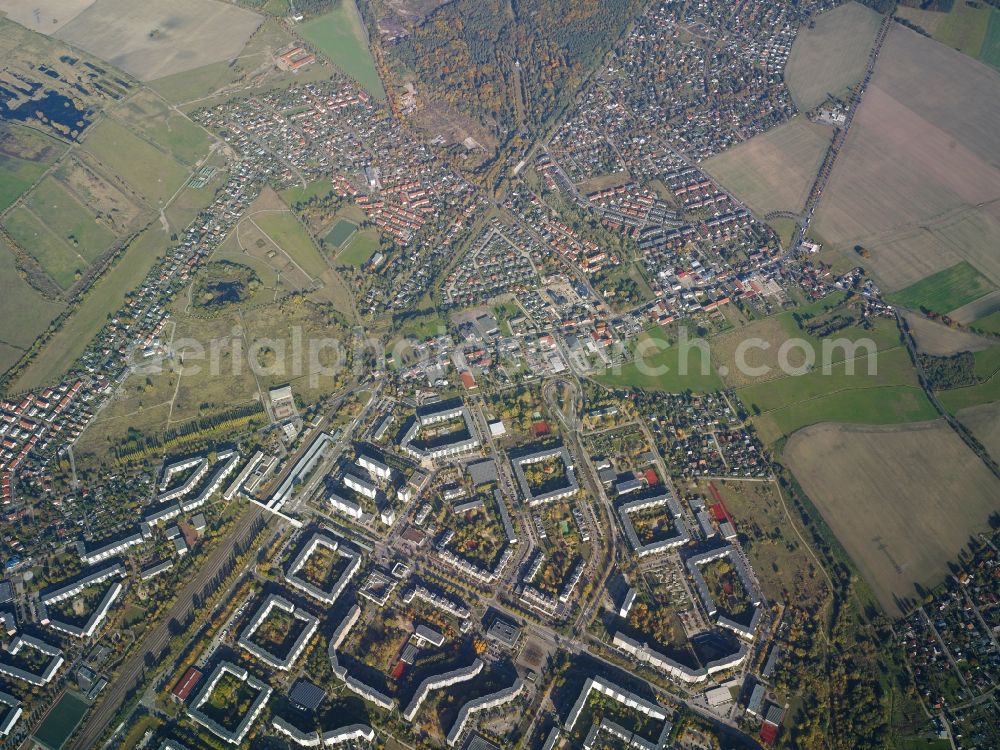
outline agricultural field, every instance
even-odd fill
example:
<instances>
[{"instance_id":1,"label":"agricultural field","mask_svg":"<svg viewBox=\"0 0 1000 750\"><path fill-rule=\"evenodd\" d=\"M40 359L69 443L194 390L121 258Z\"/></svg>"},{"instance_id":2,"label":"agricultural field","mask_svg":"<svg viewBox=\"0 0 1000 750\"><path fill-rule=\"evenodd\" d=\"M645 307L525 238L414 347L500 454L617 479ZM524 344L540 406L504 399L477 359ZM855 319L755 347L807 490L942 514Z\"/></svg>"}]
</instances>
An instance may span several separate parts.
<instances>
[{"instance_id":1,"label":"agricultural field","mask_svg":"<svg viewBox=\"0 0 1000 750\"><path fill-rule=\"evenodd\" d=\"M820 424L803 429L789 439L782 457L870 585L881 604L890 615L900 614L899 601L916 597L913 584L934 585L947 573L947 561L955 558L972 534L988 529L987 518L1000 509L1000 483L945 422L938 420L915 425L884 428Z\"/></svg>"},{"instance_id":2,"label":"agricultural field","mask_svg":"<svg viewBox=\"0 0 1000 750\"><path fill-rule=\"evenodd\" d=\"M954 0L951 9L945 12L900 6L895 13L920 27L936 40L1000 70L1000 12L986 3L971 3L964 0Z\"/></svg>"},{"instance_id":3,"label":"agricultural field","mask_svg":"<svg viewBox=\"0 0 1000 750\"><path fill-rule=\"evenodd\" d=\"M170 245L170 237L159 223L154 223L144 230L129 245L113 267L95 282L80 304L42 349L31 363L12 384L11 389L30 389L56 382L73 364L107 320L108 315L119 309L129 293L139 285ZM176 202L170 206L178 211L170 217L179 227L187 226L214 196L210 190L191 191L201 195L203 203L193 199L180 207Z\"/></svg>"},{"instance_id":4,"label":"agricultural field","mask_svg":"<svg viewBox=\"0 0 1000 750\"><path fill-rule=\"evenodd\" d=\"M983 317L975 318L971 326L975 329L990 333L1000 334L1000 309L987 314Z\"/></svg>"},{"instance_id":5,"label":"agricultural field","mask_svg":"<svg viewBox=\"0 0 1000 750\"><path fill-rule=\"evenodd\" d=\"M976 406L967 407L957 412L956 416L963 425L969 429L995 460L1000 460L1000 401Z\"/></svg>"},{"instance_id":6,"label":"agricultural field","mask_svg":"<svg viewBox=\"0 0 1000 750\"><path fill-rule=\"evenodd\" d=\"M22 206L14 209L4 220L4 228L19 247L32 256L61 289L65 290L72 286L89 264L89 260L85 258L75 249L66 244L56 231L35 213Z\"/></svg>"},{"instance_id":7,"label":"agricultural field","mask_svg":"<svg viewBox=\"0 0 1000 750\"><path fill-rule=\"evenodd\" d=\"M936 395L946 409L954 414L960 411L980 405L1000 401L1000 346L974 352L974 364L973 373L979 384L938 391Z\"/></svg>"},{"instance_id":8,"label":"agricultural field","mask_svg":"<svg viewBox=\"0 0 1000 750\"><path fill-rule=\"evenodd\" d=\"M31 128L12 122L2 122L0 126L0 212L6 209L13 203L44 174L45 170L55 162L66 150L67 146L54 138Z\"/></svg>"},{"instance_id":9,"label":"agricultural field","mask_svg":"<svg viewBox=\"0 0 1000 750\"><path fill-rule=\"evenodd\" d=\"M68 247L72 254L82 256L87 264L99 257L115 238L115 234L104 223L97 220L92 211L69 192L54 177L46 177L26 198L23 205L25 209L41 219Z\"/></svg>"},{"instance_id":10,"label":"agricultural field","mask_svg":"<svg viewBox=\"0 0 1000 750\"><path fill-rule=\"evenodd\" d=\"M4 242L0 241L0 313L0 372L4 372L12 366L21 355L64 308L61 304L42 297L20 276L16 267L14 254Z\"/></svg>"},{"instance_id":11,"label":"agricultural field","mask_svg":"<svg viewBox=\"0 0 1000 750\"><path fill-rule=\"evenodd\" d=\"M775 128L752 138L702 163L703 169L760 216L776 211L801 212L833 133L828 127L808 121L798 116Z\"/></svg>"},{"instance_id":12,"label":"agricultural field","mask_svg":"<svg viewBox=\"0 0 1000 750\"><path fill-rule=\"evenodd\" d=\"M888 296L889 301L901 306L916 310L927 310L943 314L967 304L992 292L998 288L986 278L975 268L967 262L963 261L949 268L929 276L918 282Z\"/></svg>"},{"instance_id":13,"label":"agricultural field","mask_svg":"<svg viewBox=\"0 0 1000 750\"><path fill-rule=\"evenodd\" d=\"M119 67L140 80L150 80L194 69L210 63L234 59L264 19L259 14L216 0L147 0L139 4L126 0L96 0L55 31L55 36Z\"/></svg>"},{"instance_id":14,"label":"agricultural field","mask_svg":"<svg viewBox=\"0 0 1000 750\"><path fill-rule=\"evenodd\" d=\"M813 26L802 29L795 40L785 69L785 81L799 111L808 111L823 103L829 95L840 95L860 81L865 72L869 52L872 48L881 19L879 14L856 2L848 2L817 17Z\"/></svg>"},{"instance_id":15,"label":"agricultural field","mask_svg":"<svg viewBox=\"0 0 1000 750\"><path fill-rule=\"evenodd\" d=\"M937 321L931 320L917 313L904 313L904 317L919 350L923 353L935 356L948 356L964 351L977 351L987 348L993 344L990 340L972 333L950 327Z\"/></svg>"},{"instance_id":16,"label":"agricultural field","mask_svg":"<svg viewBox=\"0 0 1000 750\"><path fill-rule=\"evenodd\" d=\"M98 160L109 173L118 175L141 195L148 204L154 207L161 206L185 183L189 175L188 170L167 152L156 147L133 133L114 119L105 119L89 130L83 145L86 151Z\"/></svg>"},{"instance_id":17,"label":"agricultural field","mask_svg":"<svg viewBox=\"0 0 1000 750\"><path fill-rule=\"evenodd\" d=\"M724 371L726 386L739 388L758 384L787 375L783 363L795 371L807 371L807 351L815 355L816 368L822 366L824 346L829 348L828 363L833 365L843 361L846 356L860 356L866 354L868 348L884 351L900 346L899 333L894 320L879 319L871 329L866 329L854 322L836 330L824 339L820 325L825 321L848 322L840 317L854 314L850 308L840 306L838 297L829 297L819 303L780 313L714 336L709 341L713 363L718 371ZM803 320L803 328L796 321L796 316ZM782 346L788 347L783 358ZM809 325L817 332L810 333ZM848 345L857 352L848 351ZM795 345L787 343L794 339Z\"/></svg>"},{"instance_id":18,"label":"agricultural field","mask_svg":"<svg viewBox=\"0 0 1000 750\"><path fill-rule=\"evenodd\" d=\"M184 105L188 102L191 109L213 103L204 99L216 94L222 96L226 90L244 82L251 76L263 88L328 79L333 72L329 64L319 61L297 72L282 70L275 65L275 56L290 47L295 40L278 20L268 17L250 39L237 58L202 65L187 71L166 76L149 82L148 86L173 104ZM215 104L225 99L221 98Z\"/></svg>"},{"instance_id":19,"label":"agricultural field","mask_svg":"<svg viewBox=\"0 0 1000 750\"><path fill-rule=\"evenodd\" d=\"M330 59L336 67L352 78L375 99L381 101L387 97L370 51L367 33L354 0L341 0L329 12L298 27L302 37Z\"/></svg>"},{"instance_id":20,"label":"agricultural field","mask_svg":"<svg viewBox=\"0 0 1000 750\"><path fill-rule=\"evenodd\" d=\"M851 256L856 245L866 248L872 256L863 262L885 291L897 291L966 260L995 285L1000 285L1000 257L994 251L1000 244L1000 168L995 157L1000 151L1000 131L994 126L1000 116L1000 76L963 55L897 24L890 30L872 80L819 206L813 228L816 239Z\"/></svg>"},{"instance_id":21,"label":"agricultural field","mask_svg":"<svg viewBox=\"0 0 1000 750\"><path fill-rule=\"evenodd\" d=\"M655 325L639 335L632 348L634 359L616 369L612 368L597 376L597 381L611 388L640 388L646 390L679 393L689 389L696 392L713 392L722 388L722 382L712 367L708 357L700 347L692 345L682 358L682 350L676 340L672 340L661 326ZM641 371L647 368L653 372L647 373ZM644 364L637 362L641 358Z\"/></svg>"},{"instance_id":22,"label":"agricultural field","mask_svg":"<svg viewBox=\"0 0 1000 750\"><path fill-rule=\"evenodd\" d=\"M880 351L874 357L865 356L832 365L830 375L816 369L801 376L787 376L737 390L738 395L754 414L753 420L762 439L768 444L802 427L819 422L866 424L895 424L933 419L936 413L920 386L906 350L901 347ZM852 375L848 369L852 364L855 369Z\"/></svg>"}]
</instances>

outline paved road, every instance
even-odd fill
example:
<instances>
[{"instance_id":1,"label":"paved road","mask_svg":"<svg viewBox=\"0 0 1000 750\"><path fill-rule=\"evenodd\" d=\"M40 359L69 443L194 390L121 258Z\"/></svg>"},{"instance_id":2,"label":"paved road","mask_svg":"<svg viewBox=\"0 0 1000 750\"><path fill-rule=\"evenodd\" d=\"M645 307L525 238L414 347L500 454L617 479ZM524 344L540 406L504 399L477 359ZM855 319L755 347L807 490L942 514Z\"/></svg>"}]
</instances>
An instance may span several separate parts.
<instances>
[{"instance_id":1,"label":"paved road","mask_svg":"<svg viewBox=\"0 0 1000 750\"><path fill-rule=\"evenodd\" d=\"M145 675L145 661L148 656L157 657L167 645L171 636L169 626L172 621L185 622L194 609L194 599L224 566L233 554L237 544L245 542L254 523L261 518L263 510L255 504L249 502L229 533L217 543L207 560L202 564L196 576L185 584L171 609L158 619L158 624L144 635L138 647L133 647L132 654L123 664L104 692L103 697L92 711L72 746L73 750L92 750L115 718L131 691L141 683Z\"/></svg>"}]
</instances>

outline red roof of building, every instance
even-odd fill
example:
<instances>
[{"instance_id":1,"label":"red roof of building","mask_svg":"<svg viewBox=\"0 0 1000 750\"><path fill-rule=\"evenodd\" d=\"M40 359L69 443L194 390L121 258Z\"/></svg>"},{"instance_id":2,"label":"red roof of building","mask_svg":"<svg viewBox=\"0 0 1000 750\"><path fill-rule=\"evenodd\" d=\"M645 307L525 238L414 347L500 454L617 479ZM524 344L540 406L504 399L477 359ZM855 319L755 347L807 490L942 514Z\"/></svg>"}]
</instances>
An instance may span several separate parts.
<instances>
[{"instance_id":1,"label":"red roof of building","mask_svg":"<svg viewBox=\"0 0 1000 750\"><path fill-rule=\"evenodd\" d=\"M551 430L549 423L545 420L539 420L532 425L532 429L533 433L536 437L550 434Z\"/></svg>"},{"instance_id":2,"label":"red roof of building","mask_svg":"<svg viewBox=\"0 0 1000 750\"><path fill-rule=\"evenodd\" d=\"M648 485L654 486L659 484L659 478L655 470L650 468L645 471L645 478Z\"/></svg>"},{"instance_id":3,"label":"red roof of building","mask_svg":"<svg viewBox=\"0 0 1000 750\"><path fill-rule=\"evenodd\" d=\"M204 673L193 667L188 669L184 675L173 688L172 693L176 698L182 701L186 701L189 696L201 679Z\"/></svg>"},{"instance_id":4,"label":"red roof of building","mask_svg":"<svg viewBox=\"0 0 1000 750\"><path fill-rule=\"evenodd\" d=\"M772 745L777 738L778 732L778 727L768 722L764 722L761 727L759 735L761 740L767 745Z\"/></svg>"}]
</instances>

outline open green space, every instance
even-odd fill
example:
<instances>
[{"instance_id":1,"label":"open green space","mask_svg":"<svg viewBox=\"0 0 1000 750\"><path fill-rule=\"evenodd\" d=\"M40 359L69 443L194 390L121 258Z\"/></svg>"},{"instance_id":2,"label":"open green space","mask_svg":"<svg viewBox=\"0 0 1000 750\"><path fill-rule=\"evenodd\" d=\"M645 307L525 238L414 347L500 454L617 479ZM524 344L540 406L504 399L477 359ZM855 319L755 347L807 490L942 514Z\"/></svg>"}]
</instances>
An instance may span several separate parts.
<instances>
[{"instance_id":1,"label":"open green space","mask_svg":"<svg viewBox=\"0 0 1000 750\"><path fill-rule=\"evenodd\" d=\"M712 367L708 356L701 347L693 345L685 348L670 340L665 330L660 325L654 325L638 336L632 347L633 360L623 365L617 371L611 369L595 378L604 385L615 388L640 388L645 390L678 393L689 390L697 392L713 392L723 388L722 381Z\"/></svg>"},{"instance_id":2,"label":"open green space","mask_svg":"<svg viewBox=\"0 0 1000 750\"><path fill-rule=\"evenodd\" d=\"M358 266L362 266L370 259L379 246L379 236L376 230L364 230L354 235L343 251L337 257L337 263Z\"/></svg>"},{"instance_id":3,"label":"open green space","mask_svg":"<svg viewBox=\"0 0 1000 750\"><path fill-rule=\"evenodd\" d=\"M264 232L306 273L312 278L316 278L326 271L328 267L312 239L298 220L290 211L260 213L253 218L254 223Z\"/></svg>"},{"instance_id":4,"label":"open green space","mask_svg":"<svg viewBox=\"0 0 1000 750\"><path fill-rule=\"evenodd\" d=\"M332 184L329 179L321 178L308 183L305 187L297 184L279 191L279 195L288 205L293 207L300 203L306 203L313 199L319 199L325 197L333 192Z\"/></svg>"},{"instance_id":5,"label":"open green space","mask_svg":"<svg viewBox=\"0 0 1000 750\"><path fill-rule=\"evenodd\" d=\"M14 203L45 171L67 149L66 145L47 135L15 123L1 123L0 128L0 211L4 210Z\"/></svg>"},{"instance_id":6,"label":"open green space","mask_svg":"<svg viewBox=\"0 0 1000 750\"><path fill-rule=\"evenodd\" d=\"M67 691L54 706L33 735L32 739L47 750L60 750L81 722L89 707L87 703L82 697Z\"/></svg>"},{"instance_id":7,"label":"open green space","mask_svg":"<svg viewBox=\"0 0 1000 750\"><path fill-rule=\"evenodd\" d=\"M20 355L19 349L26 349L59 313L63 305L46 299L37 293L18 273L14 255L6 244L0 241L0 340L6 343L5 355L0 356L0 372L8 369Z\"/></svg>"},{"instance_id":8,"label":"open green space","mask_svg":"<svg viewBox=\"0 0 1000 750\"><path fill-rule=\"evenodd\" d=\"M188 178L189 172L169 154L136 135L122 124L112 119L105 119L88 131L84 144L85 148L109 169L111 173L118 174L153 206L166 202Z\"/></svg>"},{"instance_id":9,"label":"open green space","mask_svg":"<svg viewBox=\"0 0 1000 750\"><path fill-rule=\"evenodd\" d=\"M783 377L738 389L737 393L754 415L761 436L767 443L807 425L825 421L858 424L893 424L933 419L937 414L920 386L906 350L902 346L830 365L828 375L818 368L802 375Z\"/></svg>"},{"instance_id":10,"label":"open green space","mask_svg":"<svg viewBox=\"0 0 1000 750\"><path fill-rule=\"evenodd\" d=\"M130 292L140 284L156 261L166 250L169 241L158 225L153 225L132 242L112 269L103 275L89 291L80 305L46 344L12 387L16 390L35 388L58 381L85 350L93 338L105 323L109 315L119 309Z\"/></svg>"},{"instance_id":11,"label":"open green space","mask_svg":"<svg viewBox=\"0 0 1000 750\"><path fill-rule=\"evenodd\" d=\"M104 225L98 223L94 215L60 185L54 177L46 177L29 195L25 201L25 206L37 216L43 218L47 226L68 244L73 254L83 255L84 259L91 262L101 256L114 240L114 233Z\"/></svg>"},{"instance_id":12,"label":"open green space","mask_svg":"<svg viewBox=\"0 0 1000 750\"><path fill-rule=\"evenodd\" d=\"M940 313L946 313L975 300L996 289L992 283L968 262L963 261L887 296L891 302L914 309L925 309Z\"/></svg>"},{"instance_id":13,"label":"open green space","mask_svg":"<svg viewBox=\"0 0 1000 750\"><path fill-rule=\"evenodd\" d=\"M987 332L1000 334L1000 310L997 311L977 320L968 326L973 329Z\"/></svg>"},{"instance_id":14,"label":"open green space","mask_svg":"<svg viewBox=\"0 0 1000 750\"><path fill-rule=\"evenodd\" d=\"M212 63L183 72L173 74L150 81L147 85L169 101L176 104L190 104L193 109L210 103L202 100L218 93L222 96L226 88L243 81L263 66L270 66L274 53L290 46L294 40L281 21L268 17L235 60ZM296 72L273 69L261 84L262 88L285 86L291 83L305 83L328 78L331 72L329 64L313 64Z\"/></svg>"},{"instance_id":15,"label":"open green space","mask_svg":"<svg viewBox=\"0 0 1000 750\"><path fill-rule=\"evenodd\" d=\"M339 219L330 231L326 236L324 241L333 247L340 248L346 241L357 229L357 225L344 219Z\"/></svg>"},{"instance_id":16,"label":"open green space","mask_svg":"<svg viewBox=\"0 0 1000 750\"><path fill-rule=\"evenodd\" d=\"M334 63L337 67L356 81L376 100L383 101L386 96L369 48L367 34L354 0L341 0L331 11L299 26L301 35Z\"/></svg>"},{"instance_id":17,"label":"open green space","mask_svg":"<svg viewBox=\"0 0 1000 750\"><path fill-rule=\"evenodd\" d=\"M976 378L983 381L975 385L941 391L935 393L942 405L952 414L969 407L1000 401L1000 346L996 346L974 353L975 362L974 371Z\"/></svg>"},{"instance_id":18,"label":"open green space","mask_svg":"<svg viewBox=\"0 0 1000 750\"><path fill-rule=\"evenodd\" d=\"M980 60L996 69L1000 70L1000 9L994 9L990 17L985 37L979 55Z\"/></svg>"},{"instance_id":19,"label":"open green space","mask_svg":"<svg viewBox=\"0 0 1000 750\"><path fill-rule=\"evenodd\" d=\"M171 154L181 163L192 166L208 153L210 141L208 133L185 116L171 109L168 104L151 92L144 91L134 97L114 115L145 138L155 143Z\"/></svg>"},{"instance_id":20,"label":"open green space","mask_svg":"<svg viewBox=\"0 0 1000 750\"><path fill-rule=\"evenodd\" d=\"M962 0L955 0L951 9L941 21L933 35L935 39L972 57L979 57L991 20L992 9L985 3L970 4Z\"/></svg>"},{"instance_id":21,"label":"open green space","mask_svg":"<svg viewBox=\"0 0 1000 750\"><path fill-rule=\"evenodd\" d=\"M17 244L35 259L56 283L63 289L69 288L74 282L78 273L83 271L88 265L85 259L69 247L52 228L48 226L35 214L20 205L7 215L5 222L5 228Z\"/></svg>"}]
</instances>

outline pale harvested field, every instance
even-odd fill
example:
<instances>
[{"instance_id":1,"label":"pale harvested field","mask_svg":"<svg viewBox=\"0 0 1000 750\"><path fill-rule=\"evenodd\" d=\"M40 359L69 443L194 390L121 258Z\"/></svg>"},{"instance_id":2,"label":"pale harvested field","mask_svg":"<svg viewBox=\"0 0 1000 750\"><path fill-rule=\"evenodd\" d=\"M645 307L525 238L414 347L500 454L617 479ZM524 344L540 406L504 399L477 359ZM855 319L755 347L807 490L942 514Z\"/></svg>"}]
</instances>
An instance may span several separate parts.
<instances>
[{"instance_id":1,"label":"pale harvested field","mask_svg":"<svg viewBox=\"0 0 1000 750\"><path fill-rule=\"evenodd\" d=\"M14 21L30 30L49 35L53 34L95 2L94 0L23 0L0 0L0 12L6 13L9 20Z\"/></svg>"},{"instance_id":2,"label":"pale harvested field","mask_svg":"<svg viewBox=\"0 0 1000 750\"><path fill-rule=\"evenodd\" d=\"M1000 289L984 296L950 312L949 315L955 321L965 325L970 324L980 319L988 316L1000 310Z\"/></svg>"},{"instance_id":3,"label":"pale harvested field","mask_svg":"<svg viewBox=\"0 0 1000 750\"><path fill-rule=\"evenodd\" d=\"M865 427L850 425L815 424L792 435L782 455L790 469L858 567L889 615L899 614L898 600L915 597L914 583L934 586L947 572L947 565L968 542L970 535L988 529L988 516L1000 510L1000 483L942 419L903 427Z\"/></svg>"},{"instance_id":4,"label":"pale harvested field","mask_svg":"<svg viewBox=\"0 0 1000 750\"><path fill-rule=\"evenodd\" d=\"M992 346L993 342L985 338L969 332L953 329L942 323L931 320L917 313L909 312L903 314L909 326L911 332L920 351L933 356L948 356L964 351L980 351Z\"/></svg>"},{"instance_id":5,"label":"pale harvested field","mask_svg":"<svg viewBox=\"0 0 1000 750\"><path fill-rule=\"evenodd\" d=\"M959 410L956 415L960 422L968 428L995 460L1000 458L1000 401Z\"/></svg>"},{"instance_id":6,"label":"pale harvested field","mask_svg":"<svg viewBox=\"0 0 1000 750\"><path fill-rule=\"evenodd\" d=\"M776 211L801 211L832 137L830 129L799 116L704 162L701 167L760 216Z\"/></svg>"},{"instance_id":7,"label":"pale harvested field","mask_svg":"<svg viewBox=\"0 0 1000 750\"><path fill-rule=\"evenodd\" d=\"M250 11L216 0L96 0L93 4L60 29L55 36L119 67L142 80L151 80L237 57L253 33L263 21L263 17Z\"/></svg>"},{"instance_id":8,"label":"pale harvested field","mask_svg":"<svg viewBox=\"0 0 1000 750\"><path fill-rule=\"evenodd\" d=\"M856 2L849 2L817 17L813 28L803 28L798 35L791 51L785 71L785 81L798 108L803 111L811 110L823 102L829 94L839 94L856 84L864 74L868 57L882 16Z\"/></svg>"},{"instance_id":9,"label":"pale harvested field","mask_svg":"<svg viewBox=\"0 0 1000 750\"><path fill-rule=\"evenodd\" d=\"M886 291L898 290L964 259L969 262L996 284L1000 284L1000 209L1000 127L1000 75L975 60L898 25L890 31L872 81L816 213L813 229L821 240L846 253L859 243L873 253L866 264Z\"/></svg>"}]
</instances>

